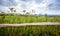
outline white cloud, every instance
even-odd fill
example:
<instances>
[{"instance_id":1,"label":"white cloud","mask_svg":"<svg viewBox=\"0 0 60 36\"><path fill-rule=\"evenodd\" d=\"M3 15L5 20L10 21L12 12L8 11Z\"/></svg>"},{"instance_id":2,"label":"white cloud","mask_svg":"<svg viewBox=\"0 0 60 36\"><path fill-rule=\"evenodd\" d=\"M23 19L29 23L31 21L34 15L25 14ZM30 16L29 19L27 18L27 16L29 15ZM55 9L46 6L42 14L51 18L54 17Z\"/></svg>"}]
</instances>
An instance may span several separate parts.
<instances>
[{"instance_id":1,"label":"white cloud","mask_svg":"<svg viewBox=\"0 0 60 36\"><path fill-rule=\"evenodd\" d=\"M0 6L0 10L4 12L6 12L8 10L9 12L9 8L5 6L4 8L4 6Z\"/></svg>"},{"instance_id":2,"label":"white cloud","mask_svg":"<svg viewBox=\"0 0 60 36\"><path fill-rule=\"evenodd\" d=\"M36 11L36 14L42 13L43 14L48 13L46 14L60 14L60 13L59 11L54 11L56 10L53 11L48 9L48 5L51 3L54 3L56 1L52 0L44 0L39 4L36 3L35 0L31 0L30 2L24 2L20 0L16 0L14 1L18 4L15 6L10 6L13 7L16 9L17 9L18 12L20 12L24 9L26 8L27 11L31 11L32 9ZM25 5L23 8L22 5ZM59 12L59 13L58 13L58 12Z\"/></svg>"}]
</instances>

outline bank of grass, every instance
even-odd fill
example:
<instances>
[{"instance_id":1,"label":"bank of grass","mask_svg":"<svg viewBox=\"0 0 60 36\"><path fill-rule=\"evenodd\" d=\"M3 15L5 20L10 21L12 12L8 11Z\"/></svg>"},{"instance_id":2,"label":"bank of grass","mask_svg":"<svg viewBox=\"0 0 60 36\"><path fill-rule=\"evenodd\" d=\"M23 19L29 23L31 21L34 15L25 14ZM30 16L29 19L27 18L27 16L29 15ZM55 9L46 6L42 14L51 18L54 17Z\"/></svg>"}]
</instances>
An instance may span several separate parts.
<instances>
[{"instance_id":1,"label":"bank of grass","mask_svg":"<svg viewBox=\"0 0 60 36\"><path fill-rule=\"evenodd\" d=\"M0 16L0 23L4 23L11 24L17 24L24 23L28 23L41 22L60 22L60 17L55 17L43 16L16 16L18 15L13 16L9 15L10 16Z\"/></svg>"},{"instance_id":2,"label":"bank of grass","mask_svg":"<svg viewBox=\"0 0 60 36\"><path fill-rule=\"evenodd\" d=\"M15 27L0 27L0 36L60 36L60 26L58 25L43 25L39 26L27 26Z\"/></svg>"}]
</instances>

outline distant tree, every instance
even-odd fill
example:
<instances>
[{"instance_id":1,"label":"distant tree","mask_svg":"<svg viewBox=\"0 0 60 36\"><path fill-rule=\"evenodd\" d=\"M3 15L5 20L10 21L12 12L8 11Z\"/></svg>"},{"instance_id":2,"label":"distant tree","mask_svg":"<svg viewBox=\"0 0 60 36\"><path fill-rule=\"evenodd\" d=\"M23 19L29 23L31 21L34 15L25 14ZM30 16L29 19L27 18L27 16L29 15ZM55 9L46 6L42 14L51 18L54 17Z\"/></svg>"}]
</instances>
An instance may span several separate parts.
<instances>
[{"instance_id":1,"label":"distant tree","mask_svg":"<svg viewBox=\"0 0 60 36\"><path fill-rule=\"evenodd\" d=\"M23 10L23 15L27 15L25 14L26 12L26 10Z\"/></svg>"},{"instance_id":2,"label":"distant tree","mask_svg":"<svg viewBox=\"0 0 60 36\"><path fill-rule=\"evenodd\" d=\"M26 12L26 15L29 15L29 12Z\"/></svg>"},{"instance_id":3,"label":"distant tree","mask_svg":"<svg viewBox=\"0 0 60 36\"><path fill-rule=\"evenodd\" d=\"M16 12L16 10L13 11Z\"/></svg>"},{"instance_id":4,"label":"distant tree","mask_svg":"<svg viewBox=\"0 0 60 36\"><path fill-rule=\"evenodd\" d=\"M32 15L35 15L35 10L32 10Z\"/></svg>"},{"instance_id":5,"label":"distant tree","mask_svg":"<svg viewBox=\"0 0 60 36\"><path fill-rule=\"evenodd\" d=\"M13 11L13 9L15 8L9 8L12 13Z\"/></svg>"},{"instance_id":6,"label":"distant tree","mask_svg":"<svg viewBox=\"0 0 60 36\"><path fill-rule=\"evenodd\" d=\"M23 10L23 12L26 12L26 10Z\"/></svg>"},{"instance_id":7,"label":"distant tree","mask_svg":"<svg viewBox=\"0 0 60 36\"><path fill-rule=\"evenodd\" d=\"M32 10L32 13L35 13L35 10Z\"/></svg>"},{"instance_id":8,"label":"distant tree","mask_svg":"<svg viewBox=\"0 0 60 36\"><path fill-rule=\"evenodd\" d=\"M47 14L45 14L45 17L47 17Z\"/></svg>"},{"instance_id":9,"label":"distant tree","mask_svg":"<svg viewBox=\"0 0 60 36\"><path fill-rule=\"evenodd\" d=\"M3 16L4 14L4 12L2 12L1 11L0 16Z\"/></svg>"}]
</instances>

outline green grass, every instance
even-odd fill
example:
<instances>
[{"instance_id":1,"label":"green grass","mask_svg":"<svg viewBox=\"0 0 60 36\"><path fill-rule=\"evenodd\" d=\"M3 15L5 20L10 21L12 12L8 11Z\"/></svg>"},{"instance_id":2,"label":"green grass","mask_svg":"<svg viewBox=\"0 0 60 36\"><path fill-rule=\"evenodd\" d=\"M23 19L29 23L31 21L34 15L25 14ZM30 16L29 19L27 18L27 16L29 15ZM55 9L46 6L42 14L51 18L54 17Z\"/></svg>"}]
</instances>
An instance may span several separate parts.
<instances>
[{"instance_id":1,"label":"green grass","mask_svg":"<svg viewBox=\"0 0 60 36\"><path fill-rule=\"evenodd\" d=\"M27 26L15 27L0 27L0 36L60 36L60 26L58 25L43 25L39 26Z\"/></svg>"},{"instance_id":2,"label":"green grass","mask_svg":"<svg viewBox=\"0 0 60 36\"><path fill-rule=\"evenodd\" d=\"M0 16L0 23L5 23L10 24L14 24L18 23L16 24L23 23L28 23L41 22L60 22L60 17L50 17L46 16L48 17L42 16L15 16L17 15L13 16L10 15L6 16Z\"/></svg>"}]
</instances>

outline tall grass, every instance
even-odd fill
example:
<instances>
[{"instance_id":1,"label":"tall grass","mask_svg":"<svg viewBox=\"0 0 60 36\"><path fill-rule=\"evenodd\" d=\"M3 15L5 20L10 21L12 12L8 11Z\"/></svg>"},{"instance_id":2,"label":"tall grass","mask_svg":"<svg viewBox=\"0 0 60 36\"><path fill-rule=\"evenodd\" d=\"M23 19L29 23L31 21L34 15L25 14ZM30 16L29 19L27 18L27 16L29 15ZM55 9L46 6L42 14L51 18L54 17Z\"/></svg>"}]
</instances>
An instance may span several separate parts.
<instances>
[{"instance_id":1,"label":"tall grass","mask_svg":"<svg viewBox=\"0 0 60 36\"><path fill-rule=\"evenodd\" d=\"M0 36L60 36L60 26L58 25L49 25L51 26L47 25L42 25L44 26L40 25L42 26L29 26L17 27L0 27Z\"/></svg>"},{"instance_id":2,"label":"tall grass","mask_svg":"<svg viewBox=\"0 0 60 36\"><path fill-rule=\"evenodd\" d=\"M0 23L9 23L7 24L14 23L18 23L16 24L21 23L27 23L40 22L60 22L60 17L50 17L46 16L48 17L42 16L18 16L14 15L14 16L9 15L7 16L0 16Z\"/></svg>"}]
</instances>

